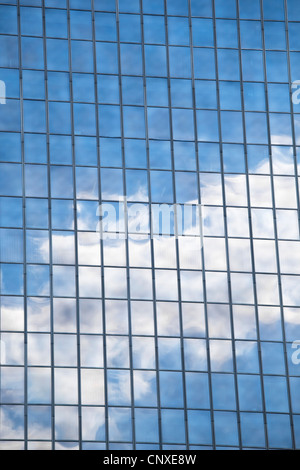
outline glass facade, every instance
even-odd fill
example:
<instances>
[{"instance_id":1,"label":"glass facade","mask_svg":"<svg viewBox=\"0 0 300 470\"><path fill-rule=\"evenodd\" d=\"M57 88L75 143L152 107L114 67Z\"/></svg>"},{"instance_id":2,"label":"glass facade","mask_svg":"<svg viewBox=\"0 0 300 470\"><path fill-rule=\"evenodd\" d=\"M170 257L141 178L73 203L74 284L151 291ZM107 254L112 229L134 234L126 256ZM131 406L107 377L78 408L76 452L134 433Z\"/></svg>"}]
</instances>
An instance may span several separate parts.
<instances>
[{"instance_id":1,"label":"glass facade","mask_svg":"<svg viewBox=\"0 0 300 470\"><path fill-rule=\"evenodd\" d=\"M296 0L9 0L0 2L0 327L1 364L0 383L0 449L29 450L95 450L300 449L300 267L299 219L300 130L300 2Z\"/></svg>"}]
</instances>

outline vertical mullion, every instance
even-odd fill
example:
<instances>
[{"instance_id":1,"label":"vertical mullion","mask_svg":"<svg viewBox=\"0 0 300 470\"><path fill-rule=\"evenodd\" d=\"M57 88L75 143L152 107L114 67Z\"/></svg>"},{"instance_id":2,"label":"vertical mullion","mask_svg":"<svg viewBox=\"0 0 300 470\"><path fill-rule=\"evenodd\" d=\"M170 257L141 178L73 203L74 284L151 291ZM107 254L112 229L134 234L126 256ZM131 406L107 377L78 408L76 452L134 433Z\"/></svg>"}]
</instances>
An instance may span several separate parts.
<instances>
[{"instance_id":1,"label":"vertical mullion","mask_svg":"<svg viewBox=\"0 0 300 470\"><path fill-rule=\"evenodd\" d=\"M285 374L287 389L291 430L293 429L292 410L292 405L289 379L288 374L289 371L288 366L288 361L286 347L286 340L284 316L283 301L283 296L281 278L281 272L279 251L278 236L276 213L275 190L274 180L273 163L271 158L270 165L270 172L271 188L274 224L275 242L276 257L277 271L278 285L281 319L281 325L282 331L284 352ZM266 55L265 39L263 34L262 38L263 44L263 59L264 75L266 86L265 90L266 94L265 98L266 102L266 112L267 122L268 142L269 152L272 156L272 144L270 124L270 114L268 96L268 90L267 86L268 82L267 70ZM262 28L264 23L263 0L260 0ZM292 445L293 449L295 449L295 440L294 433L291 431Z\"/></svg>"},{"instance_id":2,"label":"vertical mullion","mask_svg":"<svg viewBox=\"0 0 300 470\"><path fill-rule=\"evenodd\" d=\"M202 267L203 289L203 297L205 317L206 343L207 357L208 377L211 421L212 441L213 448L215 448L214 412L212 387L211 364L209 343L208 324L208 310L207 305L206 282L206 278L205 261L203 249L203 242L204 238L203 227L203 219L204 215L203 208L201 208L201 199L200 176L199 154L198 149L198 135L197 122L196 99L195 83L194 62L193 32L192 25L192 19L191 0L188 0L189 6L189 19L190 41L192 76L192 90L194 123L195 137L195 145L196 163L197 175L198 197L198 201L200 205L200 214L199 212L200 219L201 253Z\"/></svg>"},{"instance_id":3,"label":"vertical mullion","mask_svg":"<svg viewBox=\"0 0 300 470\"><path fill-rule=\"evenodd\" d=\"M109 433L108 418L109 420L108 411L108 400L107 377L107 360L106 337L105 301L105 294L104 271L104 255L103 240L100 235L100 241L99 239L101 256L101 281L102 303L102 319L103 329L102 333L103 339L103 356L104 378L104 388L105 426L106 448L109 449ZM100 153L100 142L99 119L98 109L99 107L98 98L97 75L96 43L95 20L95 15L94 0L92 0L92 25L93 29L92 33L93 47L94 75L95 101L96 124L97 154L98 179L99 187L99 204L102 200L101 195L101 176Z\"/></svg>"},{"instance_id":4,"label":"vertical mullion","mask_svg":"<svg viewBox=\"0 0 300 470\"><path fill-rule=\"evenodd\" d=\"M140 0L141 20L142 55L143 67L144 97L145 121L147 156L147 177L148 185L149 207L149 218L150 234L152 275L153 305L154 330L155 352L156 376L156 388L158 408L158 420L159 424L158 428L159 436L159 442L160 450L162 450L162 425L161 410L160 387L159 362L158 351L158 337L157 314L157 306L155 276L155 257L153 235L152 206L152 199L150 170L151 166L150 162L149 141L148 116L147 111L147 83L146 78L145 55L144 30L143 0Z\"/></svg>"},{"instance_id":5,"label":"vertical mullion","mask_svg":"<svg viewBox=\"0 0 300 470\"><path fill-rule=\"evenodd\" d=\"M240 419L240 413L239 400L237 376L236 350L235 347L235 338L233 322L233 317L232 294L230 272L230 264L228 240L227 214L226 207L226 201L225 180L223 160L223 151L222 132L221 115L220 98L219 79L218 56L217 42L216 19L215 4L215 0L212 0L213 14L214 44L215 42L215 64L217 92L217 106L219 137L219 142L221 165L221 177L222 183L223 205L224 223L225 239L226 257L227 265L227 280L229 304L230 315L231 331L232 356L233 360L233 370L235 390L236 400L236 405L237 423L239 448L242 449L242 441Z\"/></svg>"}]
</instances>

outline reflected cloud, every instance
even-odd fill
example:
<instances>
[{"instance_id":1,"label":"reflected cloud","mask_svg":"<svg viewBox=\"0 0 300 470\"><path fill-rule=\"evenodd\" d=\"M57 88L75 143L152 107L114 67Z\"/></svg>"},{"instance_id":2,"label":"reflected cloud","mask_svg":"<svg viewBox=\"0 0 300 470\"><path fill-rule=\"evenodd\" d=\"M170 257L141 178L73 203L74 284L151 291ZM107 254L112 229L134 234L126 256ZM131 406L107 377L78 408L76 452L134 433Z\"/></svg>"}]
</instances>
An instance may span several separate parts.
<instances>
[{"instance_id":1,"label":"reflected cloud","mask_svg":"<svg viewBox=\"0 0 300 470\"><path fill-rule=\"evenodd\" d=\"M289 147L272 146L272 156L273 170L275 174L288 175L293 175L295 171L294 157L293 152L293 148L289 146Z\"/></svg>"},{"instance_id":2,"label":"reflected cloud","mask_svg":"<svg viewBox=\"0 0 300 470\"><path fill-rule=\"evenodd\" d=\"M117 405L130 406L131 402L130 374L130 372L125 370L108 370L107 376L108 398L108 403L111 405Z\"/></svg>"},{"instance_id":3,"label":"reflected cloud","mask_svg":"<svg viewBox=\"0 0 300 470\"><path fill-rule=\"evenodd\" d=\"M4 297L0 297L0 327L1 331L24 331L24 302L22 298L12 297L6 297L2 296Z\"/></svg>"},{"instance_id":4,"label":"reflected cloud","mask_svg":"<svg viewBox=\"0 0 300 470\"><path fill-rule=\"evenodd\" d=\"M86 405L104 405L104 374L103 370L95 369L82 369L81 372L82 404Z\"/></svg>"},{"instance_id":5,"label":"reflected cloud","mask_svg":"<svg viewBox=\"0 0 300 470\"><path fill-rule=\"evenodd\" d=\"M0 407L0 424L1 422L0 430L0 438L8 440L13 439L11 440L18 439L24 439L24 407L16 405L17 406L4 405Z\"/></svg>"}]
</instances>

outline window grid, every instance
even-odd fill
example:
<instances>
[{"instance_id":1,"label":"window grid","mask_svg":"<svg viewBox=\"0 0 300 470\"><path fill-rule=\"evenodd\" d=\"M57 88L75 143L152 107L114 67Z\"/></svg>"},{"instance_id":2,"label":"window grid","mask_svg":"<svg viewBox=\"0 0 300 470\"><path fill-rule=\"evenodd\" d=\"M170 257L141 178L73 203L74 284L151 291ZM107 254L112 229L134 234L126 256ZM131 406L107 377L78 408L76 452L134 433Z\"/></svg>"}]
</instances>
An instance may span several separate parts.
<instances>
[{"instance_id":1,"label":"window grid","mask_svg":"<svg viewBox=\"0 0 300 470\"><path fill-rule=\"evenodd\" d=\"M50 440L31 438L30 433L31 414L36 406L42 409L43 403L30 402L29 377L33 370L46 371L50 368L51 374L51 402L46 405L51 407L51 449L70 444L82 449L89 445L105 446L109 449L122 448L147 448L147 443L139 438L139 431L135 424L143 410L157 410L157 436L150 445L163 449L184 447L190 449L209 447L218 449L224 446L230 448L254 448L263 446L245 444L244 438L245 429L243 420L258 413L263 416L263 425L266 448L278 448L274 443L274 437L270 433L270 420L279 416L290 419L291 429L291 448L297 448L297 440L296 429L293 425L293 419L297 420L297 404L293 394L294 380L299 375L291 369L288 356L291 339L287 332L288 325L287 314L284 309L297 309L297 304L287 300L284 281L288 278L298 280L298 271L292 272L292 267L284 259L286 247L296 246L295 239L289 234L283 236L279 226L279 213L284 211L286 216L297 211L298 231L300 227L299 210L299 190L297 152L298 151L295 119L298 114L290 102L290 112L270 112L268 69L268 58L264 33L262 38L263 81L254 80L250 83L264 83L265 111L255 110L255 116L266 116L267 137L264 143L249 141L247 117L251 114L245 105L245 95L244 84L249 82L244 80L243 67L243 52L240 26L245 22L260 22L262 32L264 32L264 24L270 22L285 24L286 48L288 70L286 83L292 83L291 55L295 49L290 50L289 39L289 26L291 22L287 14L289 6L288 0L284 0L285 17L281 20L264 20L264 8L263 1L259 1L260 17L246 19L240 13L242 2L237 0L235 3L237 14L235 18L237 29L237 48L221 48L193 46L194 18L192 0L187 0L188 10L184 16L171 15L168 10L169 6L167 0L164 0L164 15L143 13L145 1L139 0L140 13L124 12L119 8L118 1L115 10L117 30L116 41L102 41L109 43L116 44L118 61L118 74L106 74L118 78L119 104L115 105L110 101L103 103L99 101L98 80L107 75L98 72L96 45L103 42L96 39L96 15L99 11L92 0L91 13L92 35L91 39L73 39L70 12L78 10L72 8L72 0L67 0L66 9L54 7L60 11L66 11L68 31L67 35L69 70L65 70L69 75L70 101L59 101L49 99L48 77L52 70L48 68L45 12L49 8L45 0L40 6L31 5L27 8L35 8L43 11L43 36L33 36L43 40L44 65L41 70L45 77L45 100L30 99L24 96L24 71L31 70L23 67L23 52L21 48L21 8L26 7L19 0L16 6L18 14L18 29L19 59L20 109L23 117L24 104L28 102L45 103L45 128L43 132L31 132L26 127L26 120L21 120L19 130L4 130L8 135L21 135L21 157L19 162L1 158L1 163L16 169L22 165L21 184L23 192L10 195L1 192L1 198L8 197L15 201L22 199L22 211L23 225L2 223L0 218L0 226L11 231L17 237L22 236L22 246L19 258L12 259L1 256L1 269L14 269L15 273L22 265L23 273L23 291L9 293L6 289L1 294L1 298L5 303L9 298L22 299L24 290L24 329L1 328L2 335L17 334L19 338L24 333L24 355L20 362L14 363L14 360L2 366L4 371L12 370L16 375L23 364L24 367L24 401L4 401L3 406L24 406L24 447L29 449L38 442L48 445ZM176 203L180 191L179 176L188 175L195 175L197 202L204 201L205 206L222 210L223 214L222 221L224 228L223 233L201 233L201 237L204 241L203 255L197 268L182 264L183 249L175 236L175 263L168 266L157 265L157 249L153 239L149 236L152 232L153 225L150 217L150 231L143 233L148 236L150 249L150 265L140 266L131 261L131 247L127 238L124 244L124 266L121 261L118 265L106 260L106 248L104 242L100 242L99 262L95 265L88 261L82 262L79 253L79 234L92 234L93 230L82 226L80 220L80 204L91 203L100 203L106 200L104 192L103 175L108 175L103 170L119 170L123 188L120 194L130 196L130 185L127 179L128 168L137 172L142 170L147 182L148 207L157 202L152 181L153 176L163 171L166 179L170 176L171 184L172 202ZM145 48L152 43L145 43L143 18L149 15L163 18L166 39L163 47L166 53L166 75L162 77L167 83L167 105L148 106L147 94L148 90L147 60ZM122 45L119 26L120 15L129 15L140 20L142 42L138 43L141 47L142 74L128 77L142 77L144 101L143 105L129 104L124 101L123 80L126 75L122 73ZM236 116L241 115L242 140L238 143L243 149L245 161L245 171L233 172L225 169L225 146L231 143L236 145L235 138L230 141L224 136L224 111L228 109L221 107L221 83L240 83L241 85L241 107L239 111L228 108ZM57 391L54 384L58 383L58 371L65 367L57 363L55 341L63 337L76 340L76 364L66 366L68 371L77 371L76 379L78 396L75 403L65 403L55 400ZM281 148L292 148L292 161L290 170L281 172L276 169L275 154L275 145L273 139L271 119L276 116L291 116L291 143ZM135 371L155 372L156 378L155 392L158 406L150 405L141 405L136 402ZM80 302L83 298L98 300L102 303L102 332L81 331L82 313L80 309ZM50 325L48 330L30 329L29 324L29 309L27 297L35 297L41 299L50 299ZM104 399L102 405L85 402L82 398L84 393L82 378L85 371L104 371L103 393ZM76 303L75 331L58 331L55 323L54 310L55 299L74 299ZM122 332L112 333L106 326L108 308L107 301L121 302L126 301L128 314L127 323L128 328L127 333ZM72 71L71 43L78 41L93 45L92 72ZM245 410L242 405L243 393L239 380L248 377L259 378L261 394L261 410ZM51 103L70 103L70 131L63 134L52 133L49 111ZM129 371L129 402L117 404L111 399L109 376L113 372ZM182 382L182 401L180 405L166 405L164 396L162 372L181 374ZM114 109L120 109L120 131L117 137L103 135L99 120L98 107L105 104ZM153 306L153 332L141 334L134 331L134 321L133 305L136 301ZM103 338L103 366L84 365L82 361L83 353L81 347L85 338ZM188 383L189 377L207 375L209 406L192 406L189 400L190 389ZM239 78L234 80L225 80L219 77L219 52L224 50L235 50L238 54ZM235 309L239 306L252 306L255 314L255 335L243 338L236 330L236 323ZM25 138L30 135L46 135L47 161L43 162L28 161L25 148ZM277 308L281 314L279 320L282 337L265 337L261 330L263 325L260 312L262 307ZM48 260L32 260L26 238L33 230L42 235L46 233L46 228L49 234L48 243ZM74 100L74 74L93 75L95 98L93 102ZM198 78L195 74L196 54L198 50L214 50L215 79ZM90 131L82 134L77 134L75 126L75 107L78 102L82 105L90 105L94 112L95 128L91 136ZM195 331L194 335L185 332L185 308L189 305L203 307L205 332L199 337ZM27 222L29 198L39 201L48 200L48 227L35 227ZM159 303L165 306L175 306L177 301L178 307L177 316L179 327L178 333L161 334L159 323ZM104 409L104 437L93 440L84 438L86 431L85 425L86 413L92 409L99 412ZM30 341L34 334L43 340L50 336L50 364L34 365L30 358L31 351ZM154 363L152 367L135 367L135 343L140 338L154 340ZM73 215L73 227L60 229L57 225L53 226L53 215L55 201L70 201L74 202ZM51 168L65 168L71 170L72 193L63 197L52 191L53 180L50 172ZM43 195L34 195L27 193L26 168L46 169L46 179L48 187ZM97 268L100 275L101 295L81 295L81 268ZM71 136L71 161L55 163L52 159L51 135ZM97 163L89 164L80 164L77 160L77 146L76 139L79 135L83 138L91 137L96 140ZM76 419L78 423L78 439L70 438L62 440L55 426L59 426L60 414L66 409L76 412ZM229 336L210 332L211 326L210 306L227 306L229 315ZM217 115L217 139L203 140L198 132L199 124L197 111L211 111ZM171 156L169 169L152 167L150 150L151 142L165 142L170 141ZM151 129L151 122L148 113L150 109L167 110L170 134L168 138L154 138ZM284 411L270 405L266 378L271 378L286 384L287 407ZM194 442L191 411L206 412L210 424L211 440ZM220 170L203 171L201 167L202 157L200 147L202 143L218 144L220 151ZM257 205L252 201L253 193L251 177L268 175L270 184L270 204ZM177 169L175 143L187 141L195 147L195 159L193 169ZM118 166L107 166L102 164L102 151L101 146L104 138L112 141L117 138L121 144L121 160ZM169 25L168 18L185 19L188 26L188 44L184 46L170 44ZM248 150L255 145L268 148L269 170L265 173L252 172L249 164L250 154ZM250 346L255 342L258 346L257 354L258 370L249 372L239 368L239 349L244 343ZM216 395L215 381L226 377L232 379L235 408L218 406L219 399ZM248 239L250 256L248 268L240 269L232 266L231 243ZM110 421L113 417L112 413L124 412L130 415L131 439L126 438L117 439L111 430ZM80 197L78 168L91 168L96 170L97 183L94 195ZM188 110L194 127L193 138L174 138L177 132L174 127L176 120L174 110ZM177 340L179 346L180 367L164 367L161 362L163 339ZM172 84L174 80L185 80L191 84L191 101L188 107L174 106L172 95ZM146 166L141 169L138 165L127 165L126 144L128 142L146 142ZM187 300L183 293L185 288L183 273L199 274L203 288L203 300ZM216 82L216 107L197 107L197 83ZM127 337L128 365L110 365L108 359L110 352L110 341L117 338L121 341ZM173 77L171 70L171 55L172 51L189 51L190 75L186 77L179 76ZM127 134L126 128L128 116L124 114L129 107L133 110L142 110L145 120L145 132L143 137ZM56 290L56 268L63 269L74 266L74 292L71 296L67 291L64 296ZM230 209L245 209L248 215L248 236L232 234L229 221ZM234 278L235 274L251 276L253 284L253 300L235 300ZM220 175L220 202L206 204L202 185L206 175ZM31 278L31 268L50 268L48 293L42 292L32 295ZM195 342L200 339L203 343L206 357L204 366L194 370L189 364L187 340ZM278 369L275 374L266 368L264 349L267 345L274 348L276 344L283 347L283 369ZM254 216L256 211L272 211L272 218L274 225L273 235L260 236L256 233ZM55 252L55 237L63 233L73 237L74 242L72 262L58 259L62 255ZM277 202L276 182L293 181L296 197L290 208ZM230 344L232 368L217 370L214 361L214 345L216 341L225 346ZM177 412L176 417L181 416L185 436L177 440L165 436L170 432L165 426L165 418L172 415L167 413L167 410ZM260 241L273 241L274 254L275 268L266 265L262 270L258 261ZM263 275L276 280L278 291L278 301L274 300L274 304L260 297L261 281ZM232 203L229 192L231 177L235 176L235 182L240 175L244 175L245 197L241 204ZM226 277L227 298L212 300L210 288L211 275L219 275ZM123 294L113 295L110 290L106 294L107 286L108 272L125 274L125 288ZM225 412L237 430L234 441L224 443L220 437L219 423ZM140 294L134 295L133 270L140 274L149 275L151 296L147 297ZM161 297L160 288L157 281L164 273L174 277L176 289L175 297L171 299ZM206 244L208 240L216 244L224 240L224 268L214 264L214 260L208 258L210 251ZM211 20L214 26L214 44L217 44L219 17L216 17L217 1L213 0ZM17 436L12 442L23 444ZM283 49L272 49L272 52L279 52ZM161 77L150 74L151 79ZM200 235L187 235L196 239ZM9 67L0 67L0 72ZM140 203L140 199L129 201ZM15 98L8 97L9 102ZM4 35L14 37L14 35L6 34ZM1 438L3 443L7 439ZM271 81L275 84L280 82ZM199 18L209 18L205 16Z\"/></svg>"}]
</instances>

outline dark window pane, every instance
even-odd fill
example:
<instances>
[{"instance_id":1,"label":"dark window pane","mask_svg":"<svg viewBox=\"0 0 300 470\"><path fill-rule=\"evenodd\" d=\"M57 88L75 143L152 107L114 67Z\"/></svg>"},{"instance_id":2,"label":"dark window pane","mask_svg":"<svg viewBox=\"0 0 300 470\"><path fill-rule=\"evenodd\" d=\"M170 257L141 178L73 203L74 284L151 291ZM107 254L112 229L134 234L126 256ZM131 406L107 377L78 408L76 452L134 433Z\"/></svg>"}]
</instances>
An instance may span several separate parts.
<instances>
[{"instance_id":1,"label":"dark window pane","mask_svg":"<svg viewBox=\"0 0 300 470\"><path fill-rule=\"evenodd\" d=\"M66 103L50 102L49 105L49 123L50 133L61 134L71 134L71 123L70 108L70 104Z\"/></svg>"},{"instance_id":2,"label":"dark window pane","mask_svg":"<svg viewBox=\"0 0 300 470\"><path fill-rule=\"evenodd\" d=\"M43 165L26 165L25 170L25 190L26 196L31 197L47 197L48 195L47 171L47 167Z\"/></svg>"},{"instance_id":3,"label":"dark window pane","mask_svg":"<svg viewBox=\"0 0 300 470\"><path fill-rule=\"evenodd\" d=\"M148 15L144 17L144 39L145 43L154 44L165 44L166 41L165 36L165 26L164 17L156 16L148 16Z\"/></svg>"},{"instance_id":4,"label":"dark window pane","mask_svg":"<svg viewBox=\"0 0 300 470\"><path fill-rule=\"evenodd\" d=\"M91 102L95 102L94 80L94 76L91 74L81 74L73 73L73 97L74 101Z\"/></svg>"},{"instance_id":5,"label":"dark window pane","mask_svg":"<svg viewBox=\"0 0 300 470\"><path fill-rule=\"evenodd\" d=\"M17 227L21 228L23 219L22 212L22 206L21 202L22 202L21 198L17 198L1 197L0 200L0 227Z\"/></svg>"},{"instance_id":6,"label":"dark window pane","mask_svg":"<svg viewBox=\"0 0 300 470\"><path fill-rule=\"evenodd\" d=\"M73 108L74 114L74 128L75 134L80 135L96 135L96 109L94 105L86 104L74 104Z\"/></svg>"},{"instance_id":7,"label":"dark window pane","mask_svg":"<svg viewBox=\"0 0 300 470\"><path fill-rule=\"evenodd\" d=\"M97 43L96 46L97 65L97 69L98 73L107 73L111 74L118 73L118 54L117 45L112 43Z\"/></svg>"},{"instance_id":8,"label":"dark window pane","mask_svg":"<svg viewBox=\"0 0 300 470\"><path fill-rule=\"evenodd\" d=\"M164 0L144 0L143 3L143 12L149 14L153 13L158 14L164 14Z\"/></svg>"},{"instance_id":9,"label":"dark window pane","mask_svg":"<svg viewBox=\"0 0 300 470\"><path fill-rule=\"evenodd\" d=\"M170 59L170 75L173 77L183 78L187 78L191 77L191 64L190 49L185 47L169 47Z\"/></svg>"},{"instance_id":10,"label":"dark window pane","mask_svg":"<svg viewBox=\"0 0 300 470\"><path fill-rule=\"evenodd\" d=\"M194 49L194 64L195 78L208 79L215 79L215 57L213 49Z\"/></svg>"},{"instance_id":11,"label":"dark window pane","mask_svg":"<svg viewBox=\"0 0 300 470\"><path fill-rule=\"evenodd\" d=\"M30 163L47 163L47 156L46 137L45 135L31 134L25 134L24 139L25 162Z\"/></svg>"},{"instance_id":12,"label":"dark window pane","mask_svg":"<svg viewBox=\"0 0 300 470\"><path fill-rule=\"evenodd\" d=\"M257 21L248 21L244 20L240 22L241 42L241 47L248 49L262 49L262 42L261 23Z\"/></svg>"},{"instance_id":13,"label":"dark window pane","mask_svg":"<svg viewBox=\"0 0 300 470\"><path fill-rule=\"evenodd\" d=\"M48 72L48 99L56 101L69 101L70 99L69 80L70 82L69 74L61 72Z\"/></svg>"},{"instance_id":14,"label":"dark window pane","mask_svg":"<svg viewBox=\"0 0 300 470\"><path fill-rule=\"evenodd\" d=\"M4 132L0 134L0 160L8 162L21 162L21 147L20 134L10 133L4 133Z\"/></svg>"},{"instance_id":15,"label":"dark window pane","mask_svg":"<svg viewBox=\"0 0 300 470\"><path fill-rule=\"evenodd\" d=\"M139 168L146 168L147 164L146 146L146 142L143 140L129 139L125 139L125 155L126 167Z\"/></svg>"},{"instance_id":16,"label":"dark window pane","mask_svg":"<svg viewBox=\"0 0 300 470\"><path fill-rule=\"evenodd\" d=\"M95 13L95 28L96 40L101 41L117 41L116 26L116 18L115 14L107 13Z\"/></svg>"},{"instance_id":17,"label":"dark window pane","mask_svg":"<svg viewBox=\"0 0 300 470\"><path fill-rule=\"evenodd\" d=\"M113 137L119 137L121 132L120 127L120 108L117 106L111 106L99 105L99 128L100 136Z\"/></svg>"},{"instance_id":18,"label":"dark window pane","mask_svg":"<svg viewBox=\"0 0 300 470\"><path fill-rule=\"evenodd\" d=\"M142 53L140 45L130 44L121 44L121 61L122 73L126 75L126 74L131 75L142 75Z\"/></svg>"},{"instance_id":19,"label":"dark window pane","mask_svg":"<svg viewBox=\"0 0 300 470\"><path fill-rule=\"evenodd\" d=\"M68 46L68 42L63 40L51 39L47 39L47 63L48 69L53 70L64 71L68 70L69 66Z\"/></svg>"},{"instance_id":20,"label":"dark window pane","mask_svg":"<svg viewBox=\"0 0 300 470\"><path fill-rule=\"evenodd\" d=\"M139 13L140 11L140 7L139 0L119 0L119 4L120 12L135 13Z\"/></svg>"},{"instance_id":21,"label":"dark window pane","mask_svg":"<svg viewBox=\"0 0 300 470\"><path fill-rule=\"evenodd\" d=\"M42 39L36 38L22 37L22 64L24 68L43 69L44 67L44 62L43 43ZM13 56L13 50L12 52L12 58ZM9 39L14 39L13 37ZM13 66L12 64L9 66Z\"/></svg>"},{"instance_id":22,"label":"dark window pane","mask_svg":"<svg viewBox=\"0 0 300 470\"><path fill-rule=\"evenodd\" d=\"M117 76L108 76L102 75L98 77L98 102L101 103L119 104L119 81Z\"/></svg>"},{"instance_id":23,"label":"dark window pane","mask_svg":"<svg viewBox=\"0 0 300 470\"><path fill-rule=\"evenodd\" d=\"M101 166L108 167L122 167L122 152L121 139L107 138L100 138L100 160Z\"/></svg>"},{"instance_id":24,"label":"dark window pane","mask_svg":"<svg viewBox=\"0 0 300 470\"><path fill-rule=\"evenodd\" d=\"M136 15L132 15L120 14L119 18L120 24L120 42L136 42L141 43L141 31L140 16Z\"/></svg>"},{"instance_id":25,"label":"dark window pane","mask_svg":"<svg viewBox=\"0 0 300 470\"><path fill-rule=\"evenodd\" d=\"M46 132L46 123L45 104L44 102L34 101L24 101L23 109L24 117L24 128L25 132Z\"/></svg>"},{"instance_id":26,"label":"dark window pane","mask_svg":"<svg viewBox=\"0 0 300 470\"><path fill-rule=\"evenodd\" d=\"M127 106L123 108L124 124L124 133L125 137L129 137L144 138L145 136L145 113L144 108L130 107Z\"/></svg>"},{"instance_id":27,"label":"dark window pane","mask_svg":"<svg viewBox=\"0 0 300 470\"><path fill-rule=\"evenodd\" d=\"M26 226L29 228L48 228L48 201L45 199L32 199L26 198Z\"/></svg>"},{"instance_id":28,"label":"dark window pane","mask_svg":"<svg viewBox=\"0 0 300 470\"><path fill-rule=\"evenodd\" d=\"M167 9L168 15L179 15L188 16L188 0L167 0Z\"/></svg>"},{"instance_id":29,"label":"dark window pane","mask_svg":"<svg viewBox=\"0 0 300 470\"><path fill-rule=\"evenodd\" d=\"M122 77L122 95L124 104L137 105L144 105L144 84L142 78L134 77ZM116 82L116 89L118 88L118 84ZM118 89L117 94L119 98Z\"/></svg>"},{"instance_id":30,"label":"dark window pane","mask_svg":"<svg viewBox=\"0 0 300 470\"><path fill-rule=\"evenodd\" d=\"M116 7L115 6L115 1L107 0L94 0L94 4L95 10L104 11L115 11Z\"/></svg>"},{"instance_id":31,"label":"dark window pane","mask_svg":"<svg viewBox=\"0 0 300 470\"><path fill-rule=\"evenodd\" d=\"M44 101L45 97L44 72L25 70L23 72L23 95L25 99L40 99Z\"/></svg>"},{"instance_id":32,"label":"dark window pane","mask_svg":"<svg viewBox=\"0 0 300 470\"><path fill-rule=\"evenodd\" d=\"M67 12L63 10L47 9L46 8L45 12L46 35L49 37L67 38L68 34L67 16Z\"/></svg>"},{"instance_id":33,"label":"dark window pane","mask_svg":"<svg viewBox=\"0 0 300 470\"><path fill-rule=\"evenodd\" d=\"M81 137L77 136L75 139L75 152L76 164L78 165L97 166L97 143L96 138L92 137Z\"/></svg>"},{"instance_id":34,"label":"dark window pane","mask_svg":"<svg viewBox=\"0 0 300 470\"><path fill-rule=\"evenodd\" d=\"M242 18L253 19L259 19L260 17L260 1L258 0L254 0L250 3L246 0L239 0L240 17Z\"/></svg>"},{"instance_id":35,"label":"dark window pane","mask_svg":"<svg viewBox=\"0 0 300 470\"><path fill-rule=\"evenodd\" d=\"M51 197L56 198L73 198L73 176L72 167L66 167L52 166L51 171Z\"/></svg>"},{"instance_id":36,"label":"dark window pane","mask_svg":"<svg viewBox=\"0 0 300 470\"><path fill-rule=\"evenodd\" d=\"M192 21L193 41L193 45L195 46L210 47L214 46L213 21L209 19L197 19L195 17Z\"/></svg>"},{"instance_id":37,"label":"dark window pane","mask_svg":"<svg viewBox=\"0 0 300 470\"><path fill-rule=\"evenodd\" d=\"M72 67L73 71L82 72L93 72L94 65L93 60L93 50L92 43L87 41L72 41L71 47L72 55Z\"/></svg>"},{"instance_id":38,"label":"dark window pane","mask_svg":"<svg viewBox=\"0 0 300 470\"><path fill-rule=\"evenodd\" d=\"M189 23L187 18L182 18L168 17L168 25L169 45L189 45L190 39L189 33L190 33L189 27Z\"/></svg>"},{"instance_id":39,"label":"dark window pane","mask_svg":"<svg viewBox=\"0 0 300 470\"><path fill-rule=\"evenodd\" d=\"M168 83L167 79L159 78L146 78L146 82L147 102L148 106L168 106L169 101L168 92Z\"/></svg>"},{"instance_id":40,"label":"dark window pane","mask_svg":"<svg viewBox=\"0 0 300 470\"><path fill-rule=\"evenodd\" d=\"M21 30L21 34L31 36L43 36L42 10L42 9L38 8L34 8L22 7L20 8ZM16 34L17 30L16 32L13 34ZM12 33L12 31L9 32ZM1 16L1 11L0 14Z\"/></svg>"},{"instance_id":41,"label":"dark window pane","mask_svg":"<svg viewBox=\"0 0 300 470\"><path fill-rule=\"evenodd\" d=\"M71 38L76 39L92 39L92 17L90 12L72 11L70 13L70 22L71 34Z\"/></svg>"},{"instance_id":42,"label":"dark window pane","mask_svg":"<svg viewBox=\"0 0 300 470\"><path fill-rule=\"evenodd\" d=\"M53 164L72 164L72 144L71 137L67 136L51 135L50 138L50 162Z\"/></svg>"}]
</instances>

